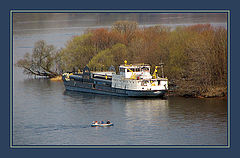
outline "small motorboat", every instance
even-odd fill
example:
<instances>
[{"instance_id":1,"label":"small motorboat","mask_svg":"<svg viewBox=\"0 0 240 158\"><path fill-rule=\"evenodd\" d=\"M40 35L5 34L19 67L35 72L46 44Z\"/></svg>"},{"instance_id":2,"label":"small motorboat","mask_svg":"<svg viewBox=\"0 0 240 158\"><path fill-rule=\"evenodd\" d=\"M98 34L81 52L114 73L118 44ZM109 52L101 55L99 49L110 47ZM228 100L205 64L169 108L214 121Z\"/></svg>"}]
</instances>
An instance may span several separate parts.
<instances>
[{"instance_id":1,"label":"small motorboat","mask_svg":"<svg viewBox=\"0 0 240 158\"><path fill-rule=\"evenodd\" d=\"M92 122L91 127L99 127L97 126L102 127L113 126L113 123L105 124L93 124Z\"/></svg>"}]
</instances>

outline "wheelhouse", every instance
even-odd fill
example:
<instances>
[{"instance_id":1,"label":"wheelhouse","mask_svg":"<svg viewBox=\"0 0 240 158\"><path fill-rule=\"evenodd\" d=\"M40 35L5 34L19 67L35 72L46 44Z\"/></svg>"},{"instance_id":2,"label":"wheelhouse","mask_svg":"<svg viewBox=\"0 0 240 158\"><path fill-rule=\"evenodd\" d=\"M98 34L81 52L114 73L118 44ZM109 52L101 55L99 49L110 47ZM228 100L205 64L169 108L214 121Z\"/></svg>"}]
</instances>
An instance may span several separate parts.
<instances>
[{"instance_id":1,"label":"wheelhouse","mask_svg":"<svg viewBox=\"0 0 240 158\"><path fill-rule=\"evenodd\" d=\"M128 65L124 64L126 65L121 65L119 68L119 74L125 78L134 79L150 79L152 78L150 72L150 66L145 64L146 65L139 65L141 64L135 65Z\"/></svg>"}]
</instances>

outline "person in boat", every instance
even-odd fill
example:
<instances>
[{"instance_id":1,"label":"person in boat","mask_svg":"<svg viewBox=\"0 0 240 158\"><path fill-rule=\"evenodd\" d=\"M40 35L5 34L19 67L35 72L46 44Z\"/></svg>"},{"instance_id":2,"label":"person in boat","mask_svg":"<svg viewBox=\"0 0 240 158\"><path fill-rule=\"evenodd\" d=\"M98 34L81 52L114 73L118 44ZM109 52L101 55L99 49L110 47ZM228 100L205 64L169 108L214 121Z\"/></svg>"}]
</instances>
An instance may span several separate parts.
<instances>
[{"instance_id":1,"label":"person in boat","mask_svg":"<svg viewBox=\"0 0 240 158\"><path fill-rule=\"evenodd\" d=\"M110 124L110 120L107 120L106 124Z\"/></svg>"},{"instance_id":2,"label":"person in boat","mask_svg":"<svg viewBox=\"0 0 240 158\"><path fill-rule=\"evenodd\" d=\"M98 124L98 120L97 122L96 120L94 124Z\"/></svg>"},{"instance_id":3,"label":"person in boat","mask_svg":"<svg viewBox=\"0 0 240 158\"><path fill-rule=\"evenodd\" d=\"M104 120L103 121L102 119L101 124L104 124Z\"/></svg>"}]
</instances>

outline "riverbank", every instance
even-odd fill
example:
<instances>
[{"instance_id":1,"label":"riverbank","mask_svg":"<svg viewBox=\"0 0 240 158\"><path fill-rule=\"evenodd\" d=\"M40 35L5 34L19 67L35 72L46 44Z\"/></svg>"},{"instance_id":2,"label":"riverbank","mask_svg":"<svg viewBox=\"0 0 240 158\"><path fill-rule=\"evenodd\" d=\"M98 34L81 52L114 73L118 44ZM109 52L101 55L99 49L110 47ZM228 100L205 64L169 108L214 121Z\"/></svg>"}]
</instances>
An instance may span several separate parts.
<instances>
[{"instance_id":1,"label":"riverbank","mask_svg":"<svg viewBox=\"0 0 240 158\"><path fill-rule=\"evenodd\" d=\"M51 81L62 81L62 76L60 75L53 78L50 78Z\"/></svg>"},{"instance_id":2,"label":"riverbank","mask_svg":"<svg viewBox=\"0 0 240 158\"><path fill-rule=\"evenodd\" d=\"M227 95L227 87L213 87L209 88L207 92L201 94L202 97L206 98L221 97L226 97Z\"/></svg>"},{"instance_id":3,"label":"riverbank","mask_svg":"<svg viewBox=\"0 0 240 158\"><path fill-rule=\"evenodd\" d=\"M171 96L176 96L194 98L227 98L227 87L210 87L208 88L204 91L200 91L196 86L195 90L194 88L189 86L190 87L181 88L177 88L174 90L170 90L168 94L166 95Z\"/></svg>"}]
</instances>

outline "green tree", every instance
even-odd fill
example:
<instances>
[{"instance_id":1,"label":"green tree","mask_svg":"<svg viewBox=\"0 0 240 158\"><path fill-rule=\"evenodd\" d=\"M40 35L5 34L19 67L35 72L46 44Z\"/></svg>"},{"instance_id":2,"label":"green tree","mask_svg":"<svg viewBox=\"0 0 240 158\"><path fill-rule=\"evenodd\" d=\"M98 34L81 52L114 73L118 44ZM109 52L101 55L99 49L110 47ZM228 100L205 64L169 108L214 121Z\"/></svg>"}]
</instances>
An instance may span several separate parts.
<instances>
[{"instance_id":1,"label":"green tree","mask_svg":"<svg viewBox=\"0 0 240 158\"><path fill-rule=\"evenodd\" d=\"M95 54L97 53L95 48L91 42L91 38L92 34L88 33L89 34L84 34L81 36L76 36L67 42L66 47L61 50L60 53L61 66L64 71L76 71L79 69L83 69Z\"/></svg>"},{"instance_id":2,"label":"green tree","mask_svg":"<svg viewBox=\"0 0 240 158\"><path fill-rule=\"evenodd\" d=\"M104 50L100 52L95 56L94 56L88 64L88 65L91 69L100 71L101 70L108 70L111 65L115 66L116 71L117 69L117 67L121 64L122 64L125 59L126 59L127 55L127 50L125 45L121 44L116 44L111 48Z\"/></svg>"},{"instance_id":3,"label":"green tree","mask_svg":"<svg viewBox=\"0 0 240 158\"><path fill-rule=\"evenodd\" d=\"M99 71L103 70L107 70L110 66L114 64L113 60L114 58L112 53L111 55L111 50L109 49L105 49L107 50L100 51L97 55L92 58L88 64L88 66L90 69Z\"/></svg>"}]
</instances>

